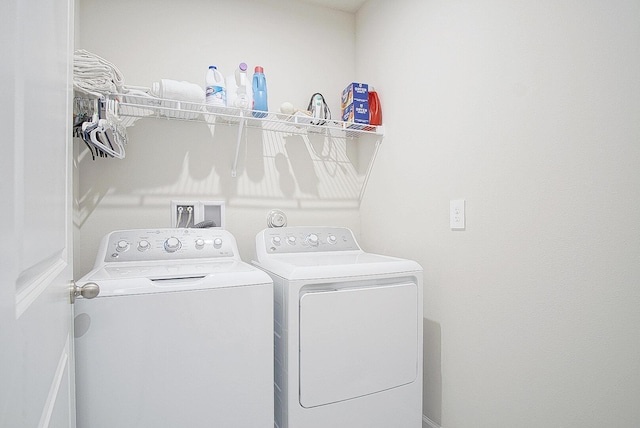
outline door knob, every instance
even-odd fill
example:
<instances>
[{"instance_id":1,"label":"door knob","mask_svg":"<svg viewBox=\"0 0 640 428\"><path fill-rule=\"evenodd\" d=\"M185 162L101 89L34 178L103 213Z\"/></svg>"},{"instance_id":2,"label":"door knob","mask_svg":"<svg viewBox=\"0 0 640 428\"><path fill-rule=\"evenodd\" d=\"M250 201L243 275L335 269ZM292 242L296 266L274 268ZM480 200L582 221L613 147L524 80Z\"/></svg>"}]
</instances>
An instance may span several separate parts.
<instances>
[{"instance_id":1,"label":"door knob","mask_svg":"<svg viewBox=\"0 0 640 428\"><path fill-rule=\"evenodd\" d=\"M74 281L72 282L71 289L71 303L75 302L76 297L81 296L87 299L92 299L99 295L100 287L95 283L90 282L85 284L81 287L77 286Z\"/></svg>"}]
</instances>

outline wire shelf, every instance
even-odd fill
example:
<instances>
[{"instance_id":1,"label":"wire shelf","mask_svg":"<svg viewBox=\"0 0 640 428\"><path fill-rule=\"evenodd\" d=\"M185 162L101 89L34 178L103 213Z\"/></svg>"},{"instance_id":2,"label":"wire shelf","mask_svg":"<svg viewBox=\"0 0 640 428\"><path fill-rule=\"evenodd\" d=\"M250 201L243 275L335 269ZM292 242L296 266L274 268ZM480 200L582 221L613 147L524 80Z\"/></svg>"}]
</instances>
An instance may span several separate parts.
<instances>
[{"instance_id":1,"label":"wire shelf","mask_svg":"<svg viewBox=\"0 0 640 428\"><path fill-rule=\"evenodd\" d=\"M139 119L148 117L200 122L217 125L221 124L232 125L242 124L247 127L256 128L276 132L305 135L310 133L326 135L335 138L343 138L354 139L364 135L374 135L379 137L383 136L383 127L330 120L321 121L306 115L290 115L272 112L245 110L236 108L211 106L206 104L195 103L126 94L111 94L106 97L113 99L117 102L117 111L125 126L131 126Z\"/></svg>"}]
</instances>

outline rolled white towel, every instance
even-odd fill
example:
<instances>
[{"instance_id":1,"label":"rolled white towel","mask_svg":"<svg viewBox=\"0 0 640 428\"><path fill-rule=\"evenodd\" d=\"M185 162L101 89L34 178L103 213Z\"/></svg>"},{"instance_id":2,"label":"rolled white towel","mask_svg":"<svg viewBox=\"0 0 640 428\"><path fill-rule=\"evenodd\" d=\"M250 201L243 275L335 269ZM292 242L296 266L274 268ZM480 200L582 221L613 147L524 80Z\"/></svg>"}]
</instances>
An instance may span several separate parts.
<instances>
[{"instance_id":1,"label":"rolled white towel","mask_svg":"<svg viewBox=\"0 0 640 428\"><path fill-rule=\"evenodd\" d=\"M199 85L185 81L179 81L168 79L162 79L158 82L153 82L151 93L159 98L196 103L205 103L205 92Z\"/></svg>"}]
</instances>

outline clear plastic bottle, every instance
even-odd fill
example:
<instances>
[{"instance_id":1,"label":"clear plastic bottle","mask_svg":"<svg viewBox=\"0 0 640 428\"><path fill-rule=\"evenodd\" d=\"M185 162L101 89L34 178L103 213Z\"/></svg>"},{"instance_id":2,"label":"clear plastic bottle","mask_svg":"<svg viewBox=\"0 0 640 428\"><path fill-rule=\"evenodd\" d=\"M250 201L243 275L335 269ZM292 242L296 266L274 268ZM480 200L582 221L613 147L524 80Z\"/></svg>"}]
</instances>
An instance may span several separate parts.
<instances>
[{"instance_id":1,"label":"clear plastic bottle","mask_svg":"<svg viewBox=\"0 0 640 428\"><path fill-rule=\"evenodd\" d=\"M382 111L379 98L373 86L369 86L368 98L369 106L369 112L370 116L369 123L371 125L378 126L382 125Z\"/></svg>"},{"instance_id":2,"label":"clear plastic bottle","mask_svg":"<svg viewBox=\"0 0 640 428\"><path fill-rule=\"evenodd\" d=\"M247 74L247 64L243 62L236 68L234 73L227 76L226 83L227 106L242 109L252 109L252 89Z\"/></svg>"},{"instance_id":3,"label":"clear plastic bottle","mask_svg":"<svg viewBox=\"0 0 640 428\"><path fill-rule=\"evenodd\" d=\"M217 69L217 67L213 65L209 67L206 77L206 87L205 92L206 100L206 104L210 106L218 106L222 107L226 106L226 93L224 77L222 75Z\"/></svg>"},{"instance_id":4,"label":"clear plastic bottle","mask_svg":"<svg viewBox=\"0 0 640 428\"><path fill-rule=\"evenodd\" d=\"M263 67L256 65L252 81L253 101L253 113L254 117L266 117L268 109L267 94L267 89L266 78L264 74Z\"/></svg>"}]
</instances>

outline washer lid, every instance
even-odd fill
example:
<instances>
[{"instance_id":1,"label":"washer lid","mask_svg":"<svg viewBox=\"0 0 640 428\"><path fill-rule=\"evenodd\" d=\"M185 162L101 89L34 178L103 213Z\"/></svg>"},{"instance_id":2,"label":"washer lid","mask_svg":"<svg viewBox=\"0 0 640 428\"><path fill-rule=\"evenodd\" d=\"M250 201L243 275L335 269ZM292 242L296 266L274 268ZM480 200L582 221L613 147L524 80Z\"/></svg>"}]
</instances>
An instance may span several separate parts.
<instances>
[{"instance_id":1,"label":"washer lid","mask_svg":"<svg viewBox=\"0 0 640 428\"><path fill-rule=\"evenodd\" d=\"M266 284L272 283L271 278L263 272L244 262L233 260L218 261L200 260L170 262L156 261L150 261L142 263L112 263L105 265L90 272L78 281L79 287L88 282L96 283L100 288L99 297L197 290Z\"/></svg>"},{"instance_id":2,"label":"washer lid","mask_svg":"<svg viewBox=\"0 0 640 428\"><path fill-rule=\"evenodd\" d=\"M371 275L404 273L422 271L422 267L415 261L359 251L345 251L341 252L312 253L302 254L270 254L253 263L261 268L289 280L334 278Z\"/></svg>"}]
</instances>

